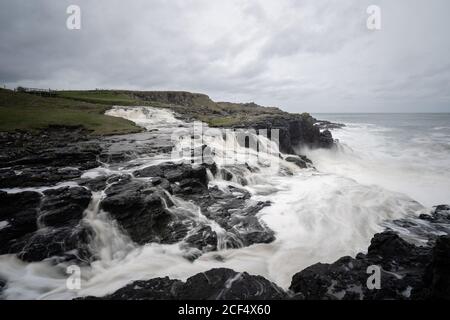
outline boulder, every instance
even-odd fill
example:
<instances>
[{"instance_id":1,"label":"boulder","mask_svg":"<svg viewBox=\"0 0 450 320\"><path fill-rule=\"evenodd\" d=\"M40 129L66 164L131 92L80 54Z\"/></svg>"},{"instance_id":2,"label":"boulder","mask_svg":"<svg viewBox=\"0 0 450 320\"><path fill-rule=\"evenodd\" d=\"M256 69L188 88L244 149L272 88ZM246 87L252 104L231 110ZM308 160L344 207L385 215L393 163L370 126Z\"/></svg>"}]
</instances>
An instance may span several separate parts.
<instances>
[{"instance_id":1,"label":"boulder","mask_svg":"<svg viewBox=\"0 0 450 320\"><path fill-rule=\"evenodd\" d=\"M186 282L164 278L157 278L145 281L136 281L118 290L114 293L101 298L88 297L82 299L122 300L269 300L283 299L289 297L286 293L273 283L260 276L254 276L247 273L239 273L229 269L214 269L189 277Z\"/></svg>"},{"instance_id":2,"label":"boulder","mask_svg":"<svg viewBox=\"0 0 450 320\"><path fill-rule=\"evenodd\" d=\"M138 170L133 173L135 177L159 177L167 179L170 183L179 182L188 179L195 180L207 186L208 181L207 177L206 166L204 165L191 166L191 165L182 163L178 164L169 162L158 165L151 166Z\"/></svg>"},{"instance_id":3,"label":"boulder","mask_svg":"<svg viewBox=\"0 0 450 320\"><path fill-rule=\"evenodd\" d=\"M24 168L19 168L13 169L0 169L0 188L23 188L28 187L51 186L63 181L70 180L80 177L82 173L79 169L73 168L40 167Z\"/></svg>"},{"instance_id":4,"label":"boulder","mask_svg":"<svg viewBox=\"0 0 450 320\"><path fill-rule=\"evenodd\" d=\"M28 234L23 237L18 239L13 242L8 253L16 253L18 257L24 261L31 262L37 262L52 257L57 257L61 260L70 260L74 259L80 261L86 261L90 259L91 255L89 248L89 243L90 239L93 235L93 231L88 227L83 225L79 225L75 227L67 227L54 229L50 228L41 229L34 233Z\"/></svg>"},{"instance_id":5,"label":"boulder","mask_svg":"<svg viewBox=\"0 0 450 320\"><path fill-rule=\"evenodd\" d=\"M165 184L161 179L157 180L157 186L148 181L130 180L125 179L114 184L105 191L106 195L105 199L101 203L101 208L109 213L127 233L133 241L139 244L143 244L151 242L168 243L174 243L180 241L188 233L184 226L179 224L175 223L175 219L167 209L167 207L172 205L171 201L163 189L158 185Z\"/></svg>"},{"instance_id":6,"label":"boulder","mask_svg":"<svg viewBox=\"0 0 450 320\"><path fill-rule=\"evenodd\" d=\"M299 294L306 299L314 300L329 299L371 300L390 299L400 300L437 298L448 299L450 250L448 236L439 238L436 243L430 242L430 246L417 246L404 240L397 234L391 231L385 231L374 236L369 247L367 254L358 254L356 258L344 257L331 264L325 264L319 263L307 268L293 276L290 288L294 294ZM366 285L372 271L368 268L375 266L380 268L380 289L371 289Z\"/></svg>"},{"instance_id":7,"label":"boulder","mask_svg":"<svg viewBox=\"0 0 450 320\"><path fill-rule=\"evenodd\" d=\"M44 191L45 196L41 205L40 209L39 222L48 227L66 227L77 224L83 218L83 214L90 202L91 196L91 192L85 188L79 187L63 187L65 188L51 189Z\"/></svg>"},{"instance_id":8,"label":"boulder","mask_svg":"<svg viewBox=\"0 0 450 320\"><path fill-rule=\"evenodd\" d=\"M37 230L37 216L39 209L41 198L40 193L34 192L8 193L0 191L0 220L5 225L0 230L0 254L8 252L10 241L21 237Z\"/></svg>"},{"instance_id":9,"label":"boulder","mask_svg":"<svg viewBox=\"0 0 450 320\"><path fill-rule=\"evenodd\" d=\"M299 157L293 156L289 156L284 159L284 160L288 162L294 163L295 164L300 168L304 169L308 167L308 163L306 161Z\"/></svg>"}]
</instances>

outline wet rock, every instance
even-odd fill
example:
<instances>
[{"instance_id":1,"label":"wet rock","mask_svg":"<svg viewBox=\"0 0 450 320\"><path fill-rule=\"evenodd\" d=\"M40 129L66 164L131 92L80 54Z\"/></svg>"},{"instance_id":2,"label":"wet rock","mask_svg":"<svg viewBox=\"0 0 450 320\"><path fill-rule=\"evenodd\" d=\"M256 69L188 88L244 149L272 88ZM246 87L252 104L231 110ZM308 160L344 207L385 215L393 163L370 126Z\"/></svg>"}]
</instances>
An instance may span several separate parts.
<instances>
[{"instance_id":1,"label":"wet rock","mask_svg":"<svg viewBox=\"0 0 450 320\"><path fill-rule=\"evenodd\" d=\"M440 300L450 300L450 236L442 236L437 239L435 247L433 249L432 260L426 271L425 278L425 289L422 297L429 299Z\"/></svg>"},{"instance_id":2,"label":"wet rock","mask_svg":"<svg viewBox=\"0 0 450 320\"><path fill-rule=\"evenodd\" d=\"M355 258L344 257L331 264L315 264L294 275L290 288L295 294L300 294L306 299L363 299L368 300L391 299L403 300L430 299L450 299L450 240L447 216L449 207L439 205L431 215L422 216L418 219L428 221L428 225L423 222L414 223L414 218L406 218L393 223L407 230L405 236L417 235L425 241L419 245L406 241L398 234L391 230L376 234L373 238L366 254L359 253ZM367 283L369 276L374 273L367 268L375 266L380 269L380 289L369 289ZM422 232L417 232L417 225L428 230L432 235L423 236ZM436 236L446 230L447 236Z\"/></svg>"},{"instance_id":3,"label":"wet rock","mask_svg":"<svg viewBox=\"0 0 450 320\"><path fill-rule=\"evenodd\" d=\"M440 206L436 206L435 211L428 215L429 214L421 214L419 217L420 219L430 221L428 222L435 223L450 224L450 206L446 205L438 205Z\"/></svg>"},{"instance_id":4,"label":"wet rock","mask_svg":"<svg viewBox=\"0 0 450 320\"><path fill-rule=\"evenodd\" d=\"M79 259L85 259L90 255L87 247L91 230L84 226L80 225L83 211L90 201L90 192L83 188L63 188L54 190L45 190L43 198L38 192L26 192L11 194L0 192L0 221L6 221L7 225L0 229L0 254L17 254L20 259L31 262L38 261L55 256ZM39 217L43 223L53 228L38 228L38 221Z\"/></svg>"},{"instance_id":5,"label":"wet rock","mask_svg":"<svg viewBox=\"0 0 450 320\"><path fill-rule=\"evenodd\" d=\"M320 131L319 143L318 141L318 146L324 148L329 148L334 145L334 140L330 131L329 130L325 130L321 132Z\"/></svg>"},{"instance_id":6,"label":"wet rock","mask_svg":"<svg viewBox=\"0 0 450 320\"><path fill-rule=\"evenodd\" d=\"M79 187L63 187L65 188L51 189L44 191L45 196L41 205L40 209L39 222L48 227L65 227L76 224L83 218L83 214L90 202L91 196L91 192L85 188Z\"/></svg>"},{"instance_id":7,"label":"wet rock","mask_svg":"<svg viewBox=\"0 0 450 320\"><path fill-rule=\"evenodd\" d=\"M118 290L112 294L102 298L94 297L90 297L80 298L83 300L171 300L176 299L175 295L179 287L183 285L183 282L179 280L173 280L166 277L164 278L157 278L146 281L136 281Z\"/></svg>"},{"instance_id":8,"label":"wet rock","mask_svg":"<svg viewBox=\"0 0 450 320\"><path fill-rule=\"evenodd\" d=\"M246 246L257 243L270 243L275 239L274 232L267 227L256 215L262 208L270 205L270 202L254 201L250 200L251 195L246 190L228 186L227 193L215 186L202 193L188 195L180 194L179 196L187 200L193 201L199 206L203 215L219 224L227 233L226 237L227 247L237 247Z\"/></svg>"},{"instance_id":9,"label":"wet rock","mask_svg":"<svg viewBox=\"0 0 450 320\"><path fill-rule=\"evenodd\" d=\"M81 186L85 187L94 192L96 192L104 190L108 185L118 181L126 179L130 180L131 176L127 174L115 174L111 175L104 175L93 178L82 178L75 181Z\"/></svg>"},{"instance_id":10,"label":"wet rock","mask_svg":"<svg viewBox=\"0 0 450 320\"><path fill-rule=\"evenodd\" d=\"M217 247L217 234L208 226L200 226L200 227L191 231L184 240L187 243L192 247L199 249L201 251L214 251Z\"/></svg>"},{"instance_id":11,"label":"wet rock","mask_svg":"<svg viewBox=\"0 0 450 320\"><path fill-rule=\"evenodd\" d=\"M297 165L298 167L303 168L303 169L308 167L308 163L306 161L299 157L291 156L289 156L285 158L285 161L293 163Z\"/></svg>"},{"instance_id":12,"label":"wet rock","mask_svg":"<svg viewBox=\"0 0 450 320\"><path fill-rule=\"evenodd\" d=\"M334 145L334 141L331 137L330 139L331 133L328 131L321 132L319 128L313 124L318 120L316 120L308 114L297 115L289 114L279 114L277 115L267 116L263 118L257 118L250 121L245 121L233 126L236 128L252 128L256 130L267 129L268 131L268 137L271 138L271 133L269 132L273 129L278 130L279 143L280 151L289 154L295 154L294 148L296 147L307 146L313 148L329 148Z\"/></svg>"},{"instance_id":13,"label":"wet rock","mask_svg":"<svg viewBox=\"0 0 450 320\"><path fill-rule=\"evenodd\" d=\"M339 129L345 127L345 124L338 123L334 123L329 121L323 120L315 120L317 121L313 124L322 130L328 129L326 130L335 129Z\"/></svg>"},{"instance_id":14,"label":"wet rock","mask_svg":"<svg viewBox=\"0 0 450 320\"><path fill-rule=\"evenodd\" d=\"M112 294L101 298L87 297L83 299L125 300L268 300L283 299L289 297L286 293L276 285L260 276L254 276L247 273L238 273L229 269L213 269L204 273L200 273L190 278L185 282L169 279L168 277L162 278L157 278L146 281L137 281L130 284Z\"/></svg>"},{"instance_id":15,"label":"wet rock","mask_svg":"<svg viewBox=\"0 0 450 320\"><path fill-rule=\"evenodd\" d=\"M430 257L430 250L419 248L407 243L392 232L386 232L375 235L367 255L358 254L356 258L344 257L331 264L315 264L294 275L290 288L294 293L301 293L307 300L362 299L367 300L390 299L409 299L413 290L420 290L423 286L423 274ZM369 266L375 266L380 268L381 276L381 289L368 289L367 280L372 273L368 271ZM408 248L412 251L404 252Z\"/></svg>"},{"instance_id":16,"label":"wet rock","mask_svg":"<svg viewBox=\"0 0 450 320\"><path fill-rule=\"evenodd\" d=\"M179 182L183 180L190 179L196 180L206 186L208 182L207 176L206 167L202 165L194 166L182 163L183 164L177 164L168 162L160 165L150 166L140 170L138 170L133 173L135 177L161 177L166 179L172 183Z\"/></svg>"},{"instance_id":17,"label":"wet rock","mask_svg":"<svg viewBox=\"0 0 450 320\"><path fill-rule=\"evenodd\" d=\"M80 127L53 126L37 132L0 132L0 188L28 187L53 185L59 182L76 178L81 175L81 171L99 166L97 158L101 150L98 141L91 137L87 131Z\"/></svg>"},{"instance_id":18,"label":"wet rock","mask_svg":"<svg viewBox=\"0 0 450 320\"><path fill-rule=\"evenodd\" d=\"M0 278L0 299L2 299L2 294L3 290L6 286L6 280L4 280Z\"/></svg>"},{"instance_id":19,"label":"wet rock","mask_svg":"<svg viewBox=\"0 0 450 320\"><path fill-rule=\"evenodd\" d=\"M254 276L247 273L238 273L232 270L222 268L220 269L213 269L204 273L200 273L187 279L185 285L181 288L179 296L183 299L198 300L255 300L278 299L282 299L288 296L277 286L264 278L260 276Z\"/></svg>"},{"instance_id":20,"label":"wet rock","mask_svg":"<svg viewBox=\"0 0 450 320\"><path fill-rule=\"evenodd\" d=\"M127 233L133 241L139 244L143 244L151 242L170 243L174 243L179 241L186 235L187 231L182 225L176 224L174 218L167 209L167 206L172 206L171 201L161 187L155 186L150 182L134 180L125 180L118 182L110 187L105 191L106 195L105 199L101 203L101 208L109 213Z\"/></svg>"},{"instance_id":21,"label":"wet rock","mask_svg":"<svg viewBox=\"0 0 450 320\"><path fill-rule=\"evenodd\" d=\"M11 194L0 191L0 221L3 222L3 226L0 230L0 254L8 251L10 242L29 233L37 230L37 216L39 209L41 198L40 194L36 192L24 192Z\"/></svg>"},{"instance_id":22,"label":"wet rock","mask_svg":"<svg viewBox=\"0 0 450 320\"><path fill-rule=\"evenodd\" d=\"M80 177L82 173L81 171L75 168L65 168L43 167L36 167L34 168L16 168L15 170L11 169L0 169L0 188L34 187L45 186L51 186L63 181L70 180Z\"/></svg>"},{"instance_id":23,"label":"wet rock","mask_svg":"<svg viewBox=\"0 0 450 320\"><path fill-rule=\"evenodd\" d=\"M88 227L81 224L76 227L68 227L55 229L49 228L41 229L36 232L27 235L14 241L8 253L16 253L19 258L28 262L37 262L52 257L59 257L60 260L70 260L75 259L79 261L87 261L91 255L88 244L94 232Z\"/></svg>"}]
</instances>

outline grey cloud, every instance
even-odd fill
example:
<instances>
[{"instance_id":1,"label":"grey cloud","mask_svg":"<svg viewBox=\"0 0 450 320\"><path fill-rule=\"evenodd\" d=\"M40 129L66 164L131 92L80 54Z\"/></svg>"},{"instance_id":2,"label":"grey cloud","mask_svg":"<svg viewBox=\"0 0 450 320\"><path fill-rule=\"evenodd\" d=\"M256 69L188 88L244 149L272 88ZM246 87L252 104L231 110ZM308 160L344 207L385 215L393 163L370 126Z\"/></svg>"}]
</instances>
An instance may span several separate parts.
<instances>
[{"instance_id":1,"label":"grey cloud","mask_svg":"<svg viewBox=\"0 0 450 320\"><path fill-rule=\"evenodd\" d=\"M1 0L0 5L0 82L10 87L21 85L61 88L111 88L184 90L208 93L214 100L253 101L261 104L278 106L293 112L381 111L430 111L430 105L437 111L450 111L450 54L450 41L446 33L450 26L450 22L446 17L450 4L447 0L399 0L395 1L365 0L334 1L330 0L232 0L228 1L192 0L132 0L128 1L48 0ZM379 4L382 10L382 30L374 32L365 29L366 9L369 4ZM82 31L70 31L65 28L66 7L74 3L80 5L82 12Z\"/></svg>"}]
</instances>

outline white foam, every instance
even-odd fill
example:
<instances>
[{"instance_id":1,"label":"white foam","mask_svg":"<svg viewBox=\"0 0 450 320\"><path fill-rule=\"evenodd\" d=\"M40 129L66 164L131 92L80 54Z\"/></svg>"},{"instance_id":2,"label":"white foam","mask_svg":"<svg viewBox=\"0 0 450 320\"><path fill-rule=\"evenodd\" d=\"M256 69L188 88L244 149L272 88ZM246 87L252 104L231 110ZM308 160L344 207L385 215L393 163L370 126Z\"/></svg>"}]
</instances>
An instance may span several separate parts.
<instances>
[{"instance_id":1,"label":"white foam","mask_svg":"<svg viewBox=\"0 0 450 320\"><path fill-rule=\"evenodd\" d=\"M271 201L272 205L260 211L259 216L276 234L276 240L269 244L258 244L243 248L206 253L192 263L184 258L185 252L180 244L164 245L154 243L139 247L130 241L99 207L103 193L95 193L90 205L85 214L85 222L92 226L97 234L90 246L101 258L82 270L82 289L76 292L68 290L65 285L65 264L53 266L46 262L26 264L11 256L0 256L0 277L9 281L4 293L5 298L18 299L27 298L64 299L88 295L102 296L112 292L135 280L167 276L183 280L197 273L219 267L226 267L238 271L261 275L285 288L289 286L292 277L295 273L312 264L319 262L332 262L342 256L355 254L366 249L373 234L381 230L382 221L423 212L424 208L405 194L387 190L382 183L377 185L369 180L361 179L365 172L371 172L373 163L366 163L368 156L359 153L357 144L340 151L307 151L320 172L311 169L301 170L293 164L279 159L277 147L260 137L268 149L275 149L261 157L254 152L247 153L232 134L228 142L238 146L232 156L240 160L231 165L237 176L245 178L248 182L246 189L253 194L253 200ZM126 118L149 130L158 129L169 131L180 126L189 128L190 124L184 123L174 117L173 112L145 107L116 107L107 114ZM207 134L203 140L194 142L197 147L204 143L216 149L214 160L220 169L229 166L229 155L223 135ZM208 223L195 205L173 197L176 207L170 209L173 213L187 215ZM209 183L224 189L229 184L239 185L237 177L230 182L217 177ZM87 173L84 177L95 177L104 173L100 167ZM244 161L260 169L254 173L241 165ZM381 143L369 134L369 145L375 148ZM155 163L155 159L140 159L141 167ZM265 166L272 158L276 157L280 167ZM174 148L182 151L184 142L191 146L190 141L180 141ZM373 132L385 132L387 130L371 125ZM222 229L211 220L211 227L220 233ZM393 170L391 178L397 178ZM340 135L344 141L347 135ZM286 170L293 176L285 175Z\"/></svg>"}]
</instances>

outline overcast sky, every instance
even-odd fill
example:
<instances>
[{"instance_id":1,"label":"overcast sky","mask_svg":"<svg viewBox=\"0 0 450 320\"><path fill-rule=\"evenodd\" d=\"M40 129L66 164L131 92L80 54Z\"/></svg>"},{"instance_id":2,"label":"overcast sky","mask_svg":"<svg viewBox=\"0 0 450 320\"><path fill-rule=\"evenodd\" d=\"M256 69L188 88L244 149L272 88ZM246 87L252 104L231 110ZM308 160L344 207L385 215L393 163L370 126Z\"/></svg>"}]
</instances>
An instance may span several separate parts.
<instances>
[{"instance_id":1,"label":"overcast sky","mask_svg":"<svg viewBox=\"0 0 450 320\"><path fill-rule=\"evenodd\" d=\"M252 0L127 0L0 0L0 84L10 87L25 86L64 89L83 89L102 88L156 90L182 90L206 93L216 101L250 102L279 107L292 112L450 112L450 0L270 0L266 1ZM81 7L81 30L67 30L66 25L66 7L74 3ZM367 7L373 3L381 8L381 30L367 30Z\"/></svg>"}]
</instances>

